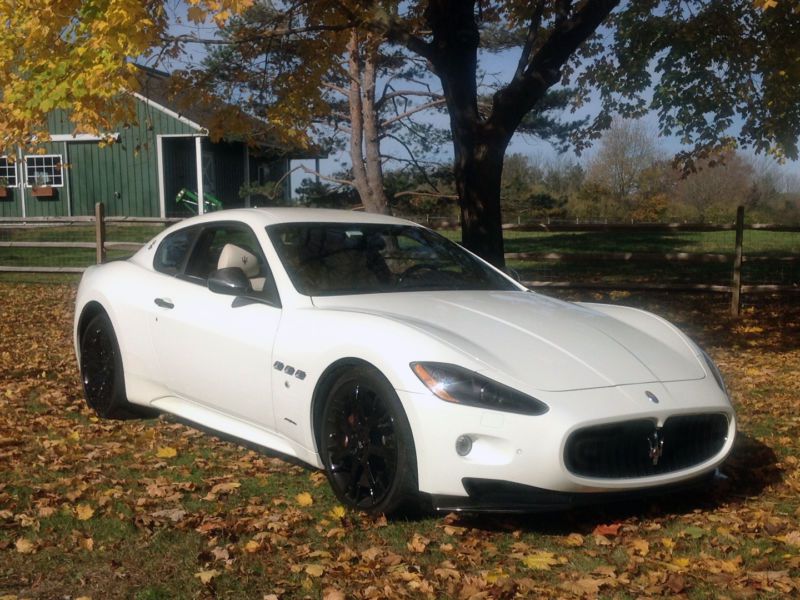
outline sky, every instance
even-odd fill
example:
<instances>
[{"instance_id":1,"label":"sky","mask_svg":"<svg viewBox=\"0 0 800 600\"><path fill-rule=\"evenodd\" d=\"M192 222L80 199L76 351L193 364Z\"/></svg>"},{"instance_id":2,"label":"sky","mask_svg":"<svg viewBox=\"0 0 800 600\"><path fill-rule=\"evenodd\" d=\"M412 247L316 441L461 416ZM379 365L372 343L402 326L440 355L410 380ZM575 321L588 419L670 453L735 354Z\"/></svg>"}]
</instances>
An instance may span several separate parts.
<instances>
[{"instance_id":1,"label":"sky","mask_svg":"<svg viewBox=\"0 0 800 600\"><path fill-rule=\"evenodd\" d=\"M597 149L597 144L579 156L572 150L560 155L552 145L545 141L528 136L515 135L506 154L519 153L530 157L540 164L556 160L586 164ZM484 73L484 81L507 82L516 67L517 55L513 50L497 54L482 55L480 66ZM198 26L185 21L185 3L175 0L171 3L173 14L171 32L176 33L191 33L203 37L214 36L216 28L212 25ZM769 157L758 156L744 149L743 154L753 157L755 164L766 164L776 169L788 181L800 186L800 161L790 161L780 165ZM671 156L689 147L682 145L678 136L663 137L658 135L658 118L653 112L643 118L649 130L654 132L657 146ZM167 66L169 70L200 63L205 52L204 46L187 46L187 56L173 61ZM340 152L320 161L320 170L323 175L329 175L342 170L342 163L350 163L346 152ZM575 114L565 113L563 118L568 119L595 116L599 110L599 101L595 98L590 100ZM299 168L292 175L291 182L293 194L302 181L312 177L300 170L300 164L313 169L315 161L293 161L293 167ZM442 128L448 128L447 114L429 114L424 118ZM438 158L445 162L452 159L452 147L448 143L441 151ZM388 154L399 153L399 146L388 143L383 149ZM435 86L437 80L430 78Z\"/></svg>"},{"instance_id":2,"label":"sky","mask_svg":"<svg viewBox=\"0 0 800 600\"><path fill-rule=\"evenodd\" d=\"M512 139L507 151L507 155L515 153L532 157L534 163L547 164L556 161L576 162L585 166L597 150L598 142L580 155L571 150L561 154L547 141L517 134ZM509 81L517 64L517 53L511 51L481 57L481 67L485 74L485 80L497 82L501 84ZM783 175L786 183L796 189L800 184L800 161L788 161L782 164L768 156L758 155L744 148L741 153L751 158L754 165L766 165ZM691 147L683 144L678 136L662 136L658 134L658 119L656 113L652 111L642 118L648 130L653 132L656 146L670 157L683 150L687 150ZM568 110L561 113L565 120L579 119L587 116L592 117L599 112L601 102L596 98L592 98L579 110L573 114ZM349 163L346 152L333 155L328 159L321 161L320 169L323 174L329 175L340 170L342 161ZM434 114L425 118L440 127L448 128L448 120L446 114ZM305 180L312 177L302 172L295 172L292 176L293 191ZM442 151L440 157L444 162L452 159L452 147L448 144ZM384 149L387 153L398 152L399 148L389 143ZM302 164L309 168L315 167L313 161L300 161L296 164Z\"/></svg>"}]
</instances>

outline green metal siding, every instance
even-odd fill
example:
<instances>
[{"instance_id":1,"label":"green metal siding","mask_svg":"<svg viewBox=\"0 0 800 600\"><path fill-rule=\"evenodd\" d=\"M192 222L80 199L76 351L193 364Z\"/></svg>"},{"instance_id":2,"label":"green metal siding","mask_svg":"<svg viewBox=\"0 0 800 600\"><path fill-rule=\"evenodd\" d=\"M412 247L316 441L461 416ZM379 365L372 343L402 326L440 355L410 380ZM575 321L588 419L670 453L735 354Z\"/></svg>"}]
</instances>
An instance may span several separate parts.
<instances>
[{"instance_id":1,"label":"green metal siding","mask_svg":"<svg viewBox=\"0 0 800 600\"><path fill-rule=\"evenodd\" d=\"M72 199L73 214L80 215L94 214L94 204L103 201L106 205L106 213L111 216L151 216L156 217L160 215L157 156L157 135L182 135L196 133L193 128L177 119L141 101L137 101L137 125L120 128L117 132L120 136L118 142L102 147L96 142L69 142L70 188Z\"/></svg>"},{"instance_id":2,"label":"green metal siding","mask_svg":"<svg viewBox=\"0 0 800 600\"><path fill-rule=\"evenodd\" d=\"M0 198L0 217L21 217L22 215L20 197L21 199L21 191L16 188L8 188L8 196L4 198Z\"/></svg>"},{"instance_id":3,"label":"green metal siding","mask_svg":"<svg viewBox=\"0 0 800 600\"><path fill-rule=\"evenodd\" d=\"M140 99L136 101L137 124L117 128L118 142L104 146L90 141L51 142L41 146L44 153L61 155L65 162L64 187L58 188L54 198L33 197L31 189L26 187L13 190L13 199L0 199L0 216L22 216L22 199L24 195L27 216L93 215L96 202L104 202L109 216L141 216L156 217L160 215L158 160L158 137L161 135L166 216L176 215L175 196L182 187L197 192L195 148L194 136L199 134L196 128ZM221 200L226 207L243 206L244 200L238 195L245 177L245 148L242 142L221 142L213 144L205 136L202 141L203 149L204 185L206 191ZM66 112L56 109L47 116L48 131L54 135L70 135L76 132ZM20 173L24 182L24 170L21 164ZM285 171L285 166L281 164L280 175ZM259 160L270 160L267 155Z\"/></svg>"},{"instance_id":4,"label":"green metal siding","mask_svg":"<svg viewBox=\"0 0 800 600\"><path fill-rule=\"evenodd\" d=\"M74 126L70 122L66 112L60 109L49 112L47 118L47 129L50 134L72 134L74 130Z\"/></svg>"}]
</instances>

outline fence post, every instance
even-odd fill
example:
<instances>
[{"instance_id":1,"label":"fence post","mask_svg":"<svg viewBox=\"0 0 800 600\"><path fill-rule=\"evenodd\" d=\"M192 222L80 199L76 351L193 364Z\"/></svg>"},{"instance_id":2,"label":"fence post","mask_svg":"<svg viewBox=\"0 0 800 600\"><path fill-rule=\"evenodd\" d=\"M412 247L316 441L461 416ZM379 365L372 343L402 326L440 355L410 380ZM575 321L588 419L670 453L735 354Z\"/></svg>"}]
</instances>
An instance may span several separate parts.
<instances>
[{"instance_id":1,"label":"fence post","mask_svg":"<svg viewBox=\"0 0 800 600\"><path fill-rule=\"evenodd\" d=\"M103 203L96 203L95 206L96 244L96 263L101 264L105 262L106 255L105 244L106 239L105 222L105 209Z\"/></svg>"},{"instance_id":2,"label":"fence post","mask_svg":"<svg viewBox=\"0 0 800 600\"><path fill-rule=\"evenodd\" d=\"M736 224L735 253L733 267L732 283L731 314L736 317L740 316L741 308L741 291L742 285L741 276L743 257L743 241L744 219L744 207L740 205L737 209Z\"/></svg>"}]
</instances>

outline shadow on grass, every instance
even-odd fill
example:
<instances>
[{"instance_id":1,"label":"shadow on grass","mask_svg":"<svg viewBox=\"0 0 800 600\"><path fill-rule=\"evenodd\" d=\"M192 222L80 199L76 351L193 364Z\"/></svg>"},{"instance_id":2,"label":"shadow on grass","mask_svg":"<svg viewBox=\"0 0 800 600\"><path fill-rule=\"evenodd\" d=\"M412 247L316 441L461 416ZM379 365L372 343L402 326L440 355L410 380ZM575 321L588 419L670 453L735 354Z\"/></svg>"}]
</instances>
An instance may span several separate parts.
<instances>
[{"instance_id":1,"label":"shadow on grass","mask_svg":"<svg viewBox=\"0 0 800 600\"><path fill-rule=\"evenodd\" d=\"M662 519L689 514L697 510L712 511L723 505L737 504L758 496L767 488L782 481L782 473L777 465L778 459L773 449L746 434L739 433L731 454L720 470L720 476L703 485L677 492L670 492L649 497L581 507L565 511L516 515L466 514L459 517L459 525L492 532L517 530L552 535L568 535L575 532L589 534L599 525L618 522L633 518Z\"/></svg>"}]
</instances>

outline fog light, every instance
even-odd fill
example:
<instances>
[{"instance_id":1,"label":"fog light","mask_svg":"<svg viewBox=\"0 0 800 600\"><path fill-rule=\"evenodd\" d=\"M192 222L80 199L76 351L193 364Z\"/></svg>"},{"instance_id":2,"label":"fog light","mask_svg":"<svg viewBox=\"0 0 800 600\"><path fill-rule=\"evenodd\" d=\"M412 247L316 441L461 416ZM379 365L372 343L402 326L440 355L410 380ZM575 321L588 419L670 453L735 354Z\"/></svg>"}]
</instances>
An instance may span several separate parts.
<instances>
[{"instance_id":1,"label":"fog light","mask_svg":"<svg viewBox=\"0 0 800 600\"><path fill-rule=\"evenodd\" d=\"M468 435L462 435L457 438L455 446L456 451L458 455L462 457L467 455L472 451L473 441Z\"/></svg>"}]
</instances>

